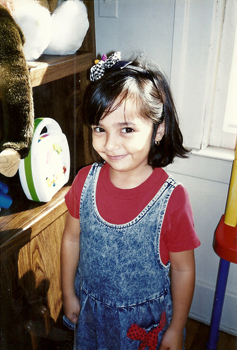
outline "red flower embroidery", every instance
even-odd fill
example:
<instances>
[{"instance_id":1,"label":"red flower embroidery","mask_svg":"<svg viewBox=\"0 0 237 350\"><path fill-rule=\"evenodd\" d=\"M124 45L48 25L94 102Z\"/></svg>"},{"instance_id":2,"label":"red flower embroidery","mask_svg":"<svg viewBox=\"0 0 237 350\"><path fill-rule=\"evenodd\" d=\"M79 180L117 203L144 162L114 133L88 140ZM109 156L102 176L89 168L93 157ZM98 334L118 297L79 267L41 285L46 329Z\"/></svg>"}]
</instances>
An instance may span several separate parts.
<instances>
[{"instance_id":1,"label":"red flower embroidery","mask_svg":"<svg viewBox=\"0 0 237 350\"><path fill-rule=\"evenodd\" d=\"M164 327L166 323L166 316L165 311L164 311L161 316L160 322L158 326L154 327L151 331L147 331L136 324L132 324L127 333L127 337L133 340L137 340L141 341L141 343L138 348L138 350L142 350L146 349L147 346L149 350L156 350L156 349L158 342L158 335L160 332Z\"/></svg>"}]
</instances>

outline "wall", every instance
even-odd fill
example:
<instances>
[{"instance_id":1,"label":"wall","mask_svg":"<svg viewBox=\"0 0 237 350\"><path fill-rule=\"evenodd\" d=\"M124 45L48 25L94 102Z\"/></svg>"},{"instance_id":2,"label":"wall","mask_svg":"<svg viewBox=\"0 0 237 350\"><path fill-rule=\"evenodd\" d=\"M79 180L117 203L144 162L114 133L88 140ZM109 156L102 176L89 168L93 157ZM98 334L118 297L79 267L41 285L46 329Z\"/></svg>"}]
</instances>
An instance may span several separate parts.
<instances>
[{"instance_id":1,"label":"wall","mask_svg":"<svg viewBox=\"0 0 237 350\"><path fill-rule=\"evenodd\" d=\"M195 227L201 241L201 246L195 251L196 263L196 284L194 297L190 313L190 317L208 324L210 323L215 290L215 286L218 272L219 262L219 258L215 253L212 246L215 230L222 215L224 213L227 196L232 163L229 161L195 155L190 155L188 160L177 159L167 170L171 174L187 188L189 194L194 216ZM237 267L235 264L231 264L228 281L220 328L230 333L237 335L237 298L236 287Z\"/></svg>"},{"instance_id":2,"label":"wall","mask_svg":"<svg viewBox=\"0 0 237 350\"><path fill-rule=\"evenodd\" d=\"M114 51L122 51L122 59L129 59L144 50L150 60L157 62L163 68L170 82L181 118L181 124L186 144L191 147L200 148L207 117L211 113L213 97L209 92L215 89L216 73L215 68L218 63L216 56L219 50L218 37L220 33L225 1L205 0L118 0L118 18L99 17L99 0L95 0L95 15L97 55L107 54ZM222 155L207 157L203 151L202 155L192 154L188 160L177 160L167 169L188 189L193 210L196 229L202 243L201 247L196 250L196 261L197 267L196 288L190 316L203 322L209 324L211 317L219 260L212 247L213 235L222 214L224 213L232 164L231 158ZM237 335L237 291L236 286L237 268L236 264L231 264L225 300L221 322L221 329Z\"/></svg>"},{"instance_id":3,"label":"wall","mask_svg":"<svg viewBox=\"0 0 237 350\"><path fill-rule=\"evenodd\" d=\"M95 0L95 14L96 36L96 46L98 56L109 52L122 51L122 57L126 59L135 56L144 50L149 58L159 64L170 78L171 62L172 56L171 56L173 36L173 21L175 1L171 0L160 1L154 0L118 0L118 18L99 17L99 10L100 0Z\"/></svg>"}]
</instances>

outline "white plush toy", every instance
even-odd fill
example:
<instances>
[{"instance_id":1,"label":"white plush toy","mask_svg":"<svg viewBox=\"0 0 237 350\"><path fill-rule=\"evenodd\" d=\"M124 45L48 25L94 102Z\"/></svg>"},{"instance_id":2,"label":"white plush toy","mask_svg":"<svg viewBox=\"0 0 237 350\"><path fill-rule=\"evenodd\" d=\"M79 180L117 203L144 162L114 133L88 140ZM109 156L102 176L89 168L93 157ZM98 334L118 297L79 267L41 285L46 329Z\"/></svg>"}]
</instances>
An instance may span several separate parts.
<instances>
[{"instance_id":1,"label":"white plush toy","mask_svg":"<svg viewBox=\"0 0 237 350\"><path fill-rule=\"evenodd\" d=\"M89 24L86 7L82 1L78 0L10 0L11 8L11 12L15 22L19 25L23 32L25 37L24 53L27 60L30 61L38 59L43 53L51 55L62 55L73 54L80 48L89 27Z\"/></svg>"}]
</instances>

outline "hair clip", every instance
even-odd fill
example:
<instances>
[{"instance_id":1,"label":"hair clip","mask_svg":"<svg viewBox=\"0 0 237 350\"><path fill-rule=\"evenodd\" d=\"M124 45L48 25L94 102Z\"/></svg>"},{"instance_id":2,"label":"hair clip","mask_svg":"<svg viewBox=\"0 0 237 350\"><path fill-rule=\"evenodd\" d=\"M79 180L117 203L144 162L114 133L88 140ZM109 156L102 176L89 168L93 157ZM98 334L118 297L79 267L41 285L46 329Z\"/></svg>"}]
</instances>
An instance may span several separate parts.
<instances>
[{"instance_id":1,"label":"hair clip","mask_svg":"<svg viewBox=\"0 0 237 350\"><path fill-rule=\"evenodd\" d=\"M90 72L90 80L93 81L98 80L105 74L105 70L112 67L113 66L119 61L121 60L121 52L116 52L110 56L109 57L108 59L106 55L103 55L101 60L99 61L95 61L96 63L95 65L91 67Z\"/></svg>"}]
</instances>

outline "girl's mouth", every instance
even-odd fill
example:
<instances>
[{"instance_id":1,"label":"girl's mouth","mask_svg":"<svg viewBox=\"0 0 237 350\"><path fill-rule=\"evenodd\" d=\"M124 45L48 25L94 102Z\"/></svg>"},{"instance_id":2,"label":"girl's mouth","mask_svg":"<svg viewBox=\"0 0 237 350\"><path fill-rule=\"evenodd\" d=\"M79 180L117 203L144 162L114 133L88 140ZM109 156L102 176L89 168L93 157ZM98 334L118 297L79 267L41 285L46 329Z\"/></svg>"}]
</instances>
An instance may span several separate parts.
<instances>
[{"instance_id":1,"label":"girl's mouth","mask_svg":"<svg viewBox=\"0 0 237 350\"><path fill-rule=\"evenodd\" d=\"M107 155L107 156L110 160L115 161L120 160L126 157L126 153L125 155L116 155L118 156Z\"/></svg>"}]
</instances>

